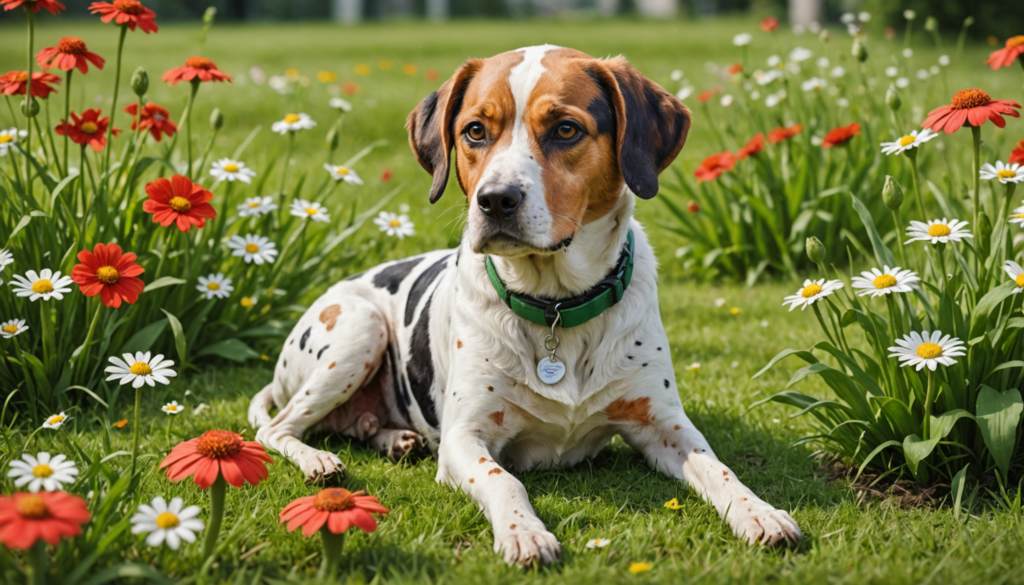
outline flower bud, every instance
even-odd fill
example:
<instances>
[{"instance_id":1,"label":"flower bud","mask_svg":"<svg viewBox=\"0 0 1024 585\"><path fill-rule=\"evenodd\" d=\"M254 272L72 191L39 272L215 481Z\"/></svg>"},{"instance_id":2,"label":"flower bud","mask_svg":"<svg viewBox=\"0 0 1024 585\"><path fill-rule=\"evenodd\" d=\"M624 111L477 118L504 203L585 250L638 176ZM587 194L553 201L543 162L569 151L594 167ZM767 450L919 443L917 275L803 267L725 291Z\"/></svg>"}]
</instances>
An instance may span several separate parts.
<instances>
[{"instance_id":1,"label":"flower bud","mask_svg":"<svg viewBox=\"0 0 1024 585\"><path fill-rule=\"evenodd\" d=\"M891 210L896 211L900 208L904 200L904 193L898 182L891 176L887 175L885 181L882 194L884 204Z\"/></svg>"},{"instance_id":2,"label":"flower bud","mask_svg":"<svg viewBox=\"0 0 1024 585\"><path fill-rule=\"evenodd\" d=\"M902 104L899 94L894 85L890 84L890 85L886 92L885 96L886 102L893 112L897 112L900 108Z\"/></svg>"},{"instance_id":3,"label":"flower bud","mask_svg":"<svg viewBox=\"0 0 1024 585\"><path fill-rule=\"evenodd\" d=\"M826 249L823 243L818 238L811 236L806 239L806 251L809 259L816 264L820 264L825 260L826 254Z\"/></svg>"},{"instance_id":4,"label":"flower bud","mask_svg":"<svg viewBox=\"0 0 1024 585\"><path fill-rule=\"evenodd\" d=\"M326 139L329 149L333 152L338 148L339 144L340 137L336 127L332 127L329 131L327 135Z\"/></svg>"},{"instance_id":5,"label":"flower bud","mask_svg":"<svg viewBox=\"0 0 1024 585\"><path fill-rule=\"evenodd\" d=\"M213 24L215 17L217 13L217 8L214 6L210 6L205 10L202 20L203 24L208 26Z\"/></svg>"},{"instance_id":6,"label":"flower bud","mask_svg":"<svg viewBox=\"0 0 1024 585\"><path fill-rule=\"evenodd\" d=\"M866 46L860 37L856 37L852 47L851 53L858 61L862 63L866 61L868 57Z\"/></svg>"},{"instance_id":7,"label":"flower bud","mask_svg":"<svg viewBox=\"0 0 1024 585\"><path fill-rule=\"evenodd\" d=\"M986 213L983 210L979 215L979 225L976 227L978 235L984 238L990 237L993 231L992 223Z\"/></svg>"},{"instance_id":8,"label":"flower bud","mask_svg":"<svg viewBox=\"0 0 1024 585\"><path fill-rule=\"evenodd\" d=\"M148 74L143 67L139 67L134 73L131 79L131 86L134 93L141 99L148 91L149 87L149 81Z\"/></svg>"},{"instance_id":9,"label":"flower bud","mask_svg":"<svg viewBox=\"0 0 1024 585\"><path fill-rule=\"evenodd\" d=\"M933 16L927 16L924 26L924 29L929 32L935 32L938 28L938 24L937 19Z\"/></svg>"},{"instance_id":10,"label":"flower bud","mask_svg":"<svg viewBox=\"0 0 1024 585\"><path fill-rule=\"evenodd\" d=\"M963 23L963 27L968 27L972 26L975 22L975 18L973 16L969 16L967 17L966 17Z\"/></svg>"},{"instance_id":11,"label":"flower bud","mask_svg":"<svg viewBox=\"0 0 1024 585\"><path fill-rule=\"evenodd\" d=\"M830 32L826 29L822 29L819 35L819 41L823 43L827 43L831 41L831 36Z\"/></svg>"},{"instance_id":12,"label":"flower bud","mask_svg":"<svg viewBox=\"0 0 1024 585\"><path fill-rule=\"evenodd\" d=\"M21 105L21 112L28 118L34 118L39 113L40 107L38 101L33 97L26 96Z\"/></svg>"},{"instance_id":13,"label":"flower bud","mask_svg":"<svg viewBox=\"0 0 1024 585\"><path fill-rule=\"evenodd\" d=\"M215 108L211 113L210 120L210 124L214 131L218 131L222 128L224 121L224 116L219 108Z\"/></svg>"}]
</instances>

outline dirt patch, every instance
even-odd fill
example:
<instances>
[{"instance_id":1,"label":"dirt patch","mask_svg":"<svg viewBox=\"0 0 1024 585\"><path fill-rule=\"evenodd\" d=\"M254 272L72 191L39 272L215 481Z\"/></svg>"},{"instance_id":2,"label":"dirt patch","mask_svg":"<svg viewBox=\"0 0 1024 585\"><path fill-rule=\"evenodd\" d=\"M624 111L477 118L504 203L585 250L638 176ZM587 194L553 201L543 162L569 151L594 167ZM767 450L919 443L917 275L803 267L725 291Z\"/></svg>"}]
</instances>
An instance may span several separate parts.
<instances>
[{"instance_id":1,"label":"dirt patch","mask_svg":"<svg viewBox=\"0 0 1024 585\"><path fill-rule=\"evenodd\" d=\"M878 472L873 470L866 470L857 475L860 467L848 465L828 455L821 455L819 470L827 474L825 478L826 483L833 484L840 482L849 482L848 487L855 492L858 504L870 500L880 501L886 506L902 509L925 508L936 509L952 505L950 499L951 487L947 484L941 483L925 487L912 479L906 479L906 474Z\"/></svg>"}]
</instances>

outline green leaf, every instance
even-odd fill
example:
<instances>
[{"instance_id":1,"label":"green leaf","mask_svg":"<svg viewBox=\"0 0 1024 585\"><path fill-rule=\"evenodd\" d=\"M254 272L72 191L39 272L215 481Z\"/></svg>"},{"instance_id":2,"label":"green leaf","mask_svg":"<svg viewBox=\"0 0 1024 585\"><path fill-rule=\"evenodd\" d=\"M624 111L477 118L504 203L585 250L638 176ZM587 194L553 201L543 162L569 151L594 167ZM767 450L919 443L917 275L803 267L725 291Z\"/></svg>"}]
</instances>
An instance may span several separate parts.
<instances>
[{"instance_id":1,"label":"green leaf","mask_svg":"<svg viewBox=\"0 0 1024 585\"><path fill-rule=\"evenodd\" d=\"M171 327L173 334L176 348L180 362L180 364L184 364L186 360L186 348L187 348L185 336L182 325L176 317L165 309L161 309L164 314L166 315Z\"/></svg>"},{"instance_id":2,"label":"green leaf","mask_svg":"<svg viewBox=\"0 0 1024 585\"><path fill-rule=\"evenodd\" d=\"M165 584L170 584L174 582L147 565L133 563L126 563L106 568L98 572L86 581L82 582L82 585L101 585L110 582L136 578L143 579L150 583Z\"/></svg>"},{"instance_id":3,"label":"green leaf","mask_svg":"<svg viewBox=\"0 0 1024 585\"><path fill-rule=\"evenodd\" d=\"M155 322L138 331L127 341L123 345L118 353L139 352L145 352L149 350L163 332L168 323L168 319L165 318Z\"/></svg>"},{"instance_id":4,"label":"green leaf","mask_svg":"<svg viewBox=\"0 0 1024 585\"><path fill-rule=\"evenodd\" d=\"M853 481L856 482L862 472L867 469L870 463L874 458L877 455L886 448L895 446L896 447L901 447L901 443L894 440L890 440L878 445L861 463L860 468Z\"/></svg>"},{"instance_id":5,"label":"green leaf","mask_svg":"<svg viewBox=\"0 0 1024 585\"><path fill-rule=\"evenodd\" d=\"M754 375L751 379L755 379L757 378L770 369L778 362L791 355L796 355L808 363L817 363L818 361L809 350L785 349L774 357L770 361L767 365Z\"/></svg>"},{"instance_id":6,"label":"green leaf","mask_svg":"<svg viewBox=\"0 0 1024 585\"><path fill-rule=\"evenodd\" d=\"M4 247L9 247L10 243L17 234L29 224L32 218L32 214L27 214L22 217L14 229L11 233Z\"/></svg>"},{"instance_id":7,"label":"green leaf","mask_svg":"<svg viewBox=\"0 0 1024 585\"><path fill-rule=\"evenodd\" d=\"M938 442L938 439L924 440L914 434L904 437L903 448L904 456L911 471L916 478L920 478L918 470L920 462L929 456Z\"/></svg>"},{"instance_id":8,"label":"green leaf","mask_svg":"<svg viewBox=\"0 0 1024 585\"><path fill-rule=\"evenodd\" d=\"M1016 441L1016 430L1024 410L1024 403L1018 390L1013 388L1001 393L984 384L980 388L977 400L977 422L984 440L1004 478L1007 476Z\"/></svg>"},{"instance_id":9,"label":"green leaf","mask_svg":"<svg viewBox=\"0 0 1024 585\"><path fill-rule=\"evenodd\" d=\"M259 358L260 354L251 349L248 345L238 339L232 338L204 348L197 353L197 357L205 355L214 355L238 362L243 362L247 359Z\"/></svg>"},{"instance_id":10,"label":"green leaf","mask_svg":"<svg viewBox=\"0 0 1024 585\"><path fill-rule=\"evenodd\" d=\"M986 380L993 374L999 371L1007 369L1024 367L1024 361L1016 360L1012 360L1004 363L991 370L985 378Z\"/></svg>"},{"instance_id":11,"label":"green leaf","mask_svg":"<svg viewBox=\"0 0 1024 585\"><path fill-rule=\"evenodd\" d=\"M169 286L183 284L187 283L187 281L182 279L169 276L164 276L146 285L144 291L146 292L150 292L157 289Z\"/></svg>"},{"instance_id":12,"label":"green leaf","mask_svg":"<svg viewBox=\"0 0 1024 585\"><path fill-rule=\"evenodd\" d=\"M853 206L865 227L875 253L877 263L895 267L897 264L891 251L885 245L875 226L871 213L856 196L851 196Z\"/></svg>"},{"instance_id":13,"label":"green leaf","mask_svg":"<svg viewBox=\"0 0 1024 585\"><path fill-rule=\"evenodd\" d=\"M961 511L961 505L966 479L966 472L970 464L968 463L956 474L951 483L951 494L954 501L954 515L955 519L959 520Z\"/></svg>"}]
</instances>

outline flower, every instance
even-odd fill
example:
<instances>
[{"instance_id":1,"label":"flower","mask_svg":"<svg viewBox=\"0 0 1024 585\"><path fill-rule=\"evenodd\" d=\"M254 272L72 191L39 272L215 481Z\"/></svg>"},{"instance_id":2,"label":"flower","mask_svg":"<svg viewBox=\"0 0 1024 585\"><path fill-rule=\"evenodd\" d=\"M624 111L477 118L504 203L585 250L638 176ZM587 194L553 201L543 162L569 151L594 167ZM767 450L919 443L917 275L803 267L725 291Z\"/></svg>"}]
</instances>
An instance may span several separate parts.
<instances>
[{"instance_id":1,"label":"flower","mask_svg":"<svg viewBox=\"0 0 1024 585\"><path fill-rule=\"evenodd\" d=\"M74 37L62 37L56 47L45 48L36 55L37 63L44 69L56 67L64 71L69 71L76 68L83 74L88 73L88 62L93 63L97 68L102 70L105 62L103 58L98 55L87 50L86 44L81 39Z\"/></svg>"},{"instance_id":2,"label":"flower","mask_svg":"<svg viewBox=\"0 0 1024 585\"><path fill-rule=\"evenodd\" d=\"M227 244L232 250L232 256L242 257L247 264L253 262L257 265L261 265L265 263L273 263L278 253L277 246L266 237L253 234L247 234L243 237L236 235L232 236Z\"/></svg>"},{"instance_id":3,"label":"flower","mask_svg":"<svg viewBox=\"0 0 1024 585\"><path fill-rule=\"evenodd\" d=\"M354 82L346 82L341 85L341 89L344 94L349 95L354 95L360 93L361 87L358 83Z\"/></svg>"},{"instance_id":4,"label":"flower","mask_svg":"<svg viewBox=\"0 0 1024 585\"><path fill-rule=\"evenodd\" d=\"M231 284L232 280L224 277L223 273L211 274L207 277L201 276L198 279L199 283L196 289L204 294L207 300L215 298L227 298L234 289Z\"/></svg>"},{"instance_id":5,"label":"flower","mask_svg":"<svg viewBox=\"0 0 1024 585\"><path fill-rule=\"evenodd\" d=\"M950 366L957 362L951 358L963 356L965 348L963 342L956 338L949 335L943 336L940 331L931 332L925 331L921 333L915 332L895 340L897 346L888 348L892 353L888 357L898 358L901 366L916 366L917 372L927 367L934 372L939 364Z\"/></svg>"},{"instance_id":6,"label":"flower","mask_svg":"<svg viewBox=\"0 0 1024 585\"><path fill-rule=\"evenodd\" d=\"M149 505L143 504L139 506L136 513L131 519L133 534L149 533L145 543L152 548L166 542L167 546L173 550L177 550L180 546L182 540L191 543L196 541L195 533L204 529L206 524L197 518L200 512L200 508L194 505L183 508L184 503L182 498L178 497L172 499L169 505L163 497L157 496Z\"/></svg>"},{"instance_id":7,"label":"flower","mask_svg":"<svg viewBox=\"0 0 1024 585\"><path fill-rule=\"evenodd\" d=\"M779 126L768 133L768 141L772 144L776 144L792 137L803 131L803 124L795 124L788 127Z\"/></svg>"},{"instance_id":8,"label":"flower","mask_svg":"<svg viewBox=\"0 0 1024 585\"><path fill-rule=\"evenodd\" d=\"M31 548L41 539L52 545L57 545L62 537L73 537L81 534L81 525L89 521L91 517L84 499L62 492L16 493L10 497L0 495L0 543L11 549L26 550Z\"/></svg>"},{"instance_id":9,"label":"flower","mask_svg":"<svg viewBox=\"0 0 1024 585\"><path fill-rule=\"evenodd\" d=\"M27 71L12 71L0 77L0 93L7 95L25 95L28 84ZM61 78L54 74L42 72L32 72L31 95L45 100L51 93L55 93L58 91L50 85L60 83Z\"/></svg>"},{"instance_id":10,"label":"flower","mask_svg":"<svg viewBox=\"0 0 1024 585\"><path fill-rule=\"evenodd\" d=\"M75 463L66 459L65 455L59 454L51 458L50 454L46 452L40 452L34 457L27 453L22 454L21 460L15 460L10 463L11 470L8 474L8 478L14 478L14 484L16 488L21 488L27 485L27 489L34 494L42 489L48 492L58 491L66 484L73 483L79 472Z\"/></svg>"},{"instance_id":11,"label":"flower","mask_svg":"<svg viewBox=\"0 0 1024 585\"><path fill-rule=\"evenodd\" d=\"M351 526L355 526L368 533L376 531L377 524L371 514L386 514L390 511L383 507L376 497L365 495L364 491L351 492L342 488L328 488L320 491L317 495L298 498L286 506L280 513L280 524L287 524L286 528L290 533L301 526L303 535L308 537L324 526L333 534L341 534L347 531Z\"/></svg>"},{"instance_id":12,"label":"flower","mask_svg":"<svg viewBox=\"0 0 1024 585\"><path fill-rule=\"evenodd\" d=\"M41 427L54 430L58 429L66 422L71 419L62 411L58 414L49 416Z\"/></svg>"},{"instance_id":13,"label":"flower","mask_svg":"<svg viewBox=\"0 0 1024 585\"><path fill-rule=\"evenodd\" d=\"M177 124L170 120L170 115L167 109L152 102L147 102L139 114L138 109L138 103L133 103L124 108L125 112L133 117L132 130L136 130L137 124L142 131L148 130L156 142L161 142L162 135L173 136L178 130ZM138 122L134 119L138 115Z\"/></svg>"},{"instance_id":14,"label":"flower","mask_svg":"<svg viewBox=\"0 0 1024 585\"><path fill-rule=\"evenodd\" d=\"M677 498L674 498L664 504L664 507L669 509L674 510L682 509L684 506L680 504Z\"/></svg>"},{"instance_id":15,"label":"flower","mask_svg":"<svg viewBox=\"0 0 1024 585\"><path fill-rule=\"evenodd\" d=\"M217 69L216 65L208 58L197 56L193 56L186 60L184 66L172 69L164 73L162 77L163 81L172 85L176 85L181 81L195 82L197 78L199 82L207 82L211 81L218 82L224 81L233 82L233 78L229 75Z\"/></svg>"},{"instance_id":16,"label":"flower","mask_svg":"<svg viewBox=\"0 0 1024 585\"><path fill-rule=\"evenodd\" d=\"M915 130L895 141L891 142L884 142L880 144L882 147L882 153L888 155L903 153L935 138L939 135L926 128L921 131Z\"/></svg>"},{"instance_id":17,"label":"flower","mask_svg":"<svg viewBox=\"0 0 1024 585\"><path fill-rule=\"evenodd\" d=\"M873 267L870 272L866 271L862 272L860 276L852 278L852 287L861 291L857 293L859 297L871 294L872 298L898 292L904 293L913 291L912 285L920 281L919 275L910 270L902 270L898 267L891 269L885 265L882 271Z\"/></svg>"},{"instance_id":18,"label":"flower","mask_svg":"<svg viewBox=\"0 0 1024 585\"><path fill-rule=\"evenodd\" d=\"M694 175L699 182L703 182L713 180L726 171L734 168L736 159L731 152L726 151L706 158L695 171Z\"/></svg>"},{"instance_id":19,"label":"flower","mask_svg":"<svg viewBox=\"0 0 1024 585\"><path fill-rule=\"evenodd\" d=\"M402 70L403 74L410 76L416 75L419 69L415 65L409 64L405 64L407 65L403 65ZM367 66L367 74L369 74L369 69ZM358 70L356 74L362 74Z\"/></svg>"},{"instance_id":20,"label":"flower","mask_svg":"<svg viewBox=\"0 0 1024 585\"><path fill-rule=\"evenodd\" d=\"M345 112L349 112L353 109L351 103L339 97L334 97L329 100L328 104L330 108L339 110Z\"/></svg>"},{"instance_id":21,"label":"flower","mask_svg":"<svg viewBox=\"0 0 1024 585\"><path fill-rule=\"evenodd\" d=\"M29 270L24 277L20 275L13 275L15 282L10 283L18 297L30 297L31 302L41 299L47 301L52 298L63 300L63 294L71 292L70 284L72 283L72 277L62 276L59 271L53 272L49 269L44 269L37 273L33 270Z\"/></svg>"},{"instance_id":22,"label":"flower","mask_svg":"<svg viewBox=\"0 0 1024 585\"><path fill-rule=\"evenodd\" d=\"M695 372L700 370L701 366L702 365L698 362L693 362L688 366L688 370Z\"/></svg>"},{"instance_id":23,"label":"flower","mask_svg":"<svg viewBox=\"0 0 1024 585\"><path fill-rule=\"evenodd\" d=\"M1015 284L1017 288L1013 290L1013 294L1020 293L1024 288L1024 269L1017 263L1011 260L1007 260L1003 268L1004 270Z\"/></svg>"},{"instance_id":24,"label":"flower","mask_svg":"<svg viewBox=\"0 0 1024 585\"><path fill-rule=\"evenodd\" d=\"M761 30L765 32L771 32L777 30L779 27L779 20L775 17L772 16L765 18L761 21L760 26Z\"/></svg>"},{"instance_id":25,"label":"flower","mask_svg":"<svg viewBox=\"0 0 1024 585\"><path fill-rule=\"evenodd\" d=\"M733 36L733 44L736 46L745 46L750 44L752 40L752 36L748 33L741 33Z\"/></svg>"},{"instance_id":26,"label":"flower","mask_svg":"<svg viewBox=\"0 0 1024 585\"><path fill-rule=\"evenodd\" d=\"M1011 151L1011 155L1008 161L1010 163L1020 163L1024 164L1024 140L1020 140L1015 148ZM0 133L0 140L2 140L2 133Z\"/></svg>"},{"instance_id":27,"label":"flower","mask_svg":"<svg viewBox=\"0 0 1024 585\"><path fill-rule=\"evenodd\" d=\"M120 421L115 422L111 425L112 427L120 429L125 427L129 421L127 420L129 419L123 419Z\"/></svg>"},{"instance_id":28,"label":"flower","mask_svg":"<svg viewBox=\"0 0 1024 585\"><path fill-rule=\"evenodd\" d=\"M736 159L740 160L759 153L764 150L765 144L764 133L758 133L744 146L737 151L736 155Z\"/></svg>"},{"instance_id":29,"label":"flower","mask_svg":"<svg viewBox=\"0 0 1024 585\"><path fill-rule=\"evenodd\" d=\"M326 222L330 221L329 215L329 211L319 203L312 202L302 199L297 199L292 201L290 210L290 214L294 216L315 221Z\"/></svg>"},{"instance_id":30,"label":"flower","mask_svg":"<svg viewBox=\"0 0 1024 585\"><path fill-rule=\"evenodd\" d=\"M997 161L994 167L991 163L985 163L980 170L980 178L987 180L997 179L1001 184L1018 183L1024 180L1024 168L1020 163L1006 164L1001 161Z\"/></svg>"},{"instance_id":31,"label":"flower","mask_svg":"<svg viewBox=\"0 0 1024 585\"><path fill-rule=\"evenodd\" d=\"M206 220L216 218L217 213L208 202L213 199L214 195L189 179L180 175L174 175L171 179L159 178L155 181L146 185L145 190L150 199L143 203L143 211L153 214L153 222L165 227L175 223L180 232L188 232L193 225L201 228L205 226Z\"/></svg>"},{"instance_id":32,"label":"flower","mask_svg":"<svg viewBox=\"0 0 1024 585\"><path fill-rule=\"evenodd\" d=\"M63 4L54 0L0 0L0 5L3 5L5 11L13 10L22 4L26 13L31 9L33 13L38 13L41 8L44 8L54 16L66 9Z\"/></svg>"},{"instance_id":33,"label":"flower","mask_svg":"<svg viewBox=\"0 0 1024 585\"><path fill-rule=\"evenodd\" d=\"M160 409L168 415L173 415L178 414L184 410L184 407L178 404L177 401L173 401L165 405Z\"/></svg>"},{"instance_id":34,"label":"flower","mask_svg":"<svg viewBox=\"0 0 1024 585\"><path fill-rule=\"evenodd\" d=\"M741 63L735 63L729 67L726 71L728 75L737 75L743 71L743 67Z\"/></svg>"},{"instance_id":35,"label":"flower","mask_svg":"<svg viewBox=\"0 0 1024 585\"><path fill-rule=\"evenodd\" d=\"M243 308L250 309L255 306L258 302L258 296L255 295L251 297L246 296L241 299L240 304Z\"/></svg>"},{"instance_id":36,"label":"flower","mask_svg":"<svg viewBox=\"0 0 1024 585\"><path fill-rule=\"evenodd\" d=\"M284 135L290 132L306 129L312 129L318 124L310 118L307 114L303 113L296 114L290 113L285 116L283 120L273 123L272 127L272 131Z\"/></svg>"},{"instance_id":37,"label":"flower","mask_svg":"<svg viewBox=\"0 0 1024 585\"><path fill-rule=\"evenodd\" d=\"M628 571L632 574L637 574L645 572L652 570L652 566L650 564L642 562L634 562L630 564Z\"/></svg>"},{"instance_id":38,"label":"flower","mask_svg":"<svg viewBox=\"0 0 1024 585\"><path fill-rule=\"evenodd\" d=\"M965 125L980 126L987 120L991 120L999 129L1005 127L1005 121L1002 115L1009 115L1015 117L1021 117L1014 109L1021 109L1021 104L1011 100L992 100L985 91L978 89L966 89L960 91L953 97L950 105L942 106L931 111L927 117L920 125L924 128L929 128L937 132L942 128L947 134L951 134Z\"/></svg>"},{"instance_id":39,"label":"flower","mask_svg":"<svg viewBox=\"0 0 1024 585\"><path fill-rule=\"evenodd\" d=\"M62 119L60 124L55 129L56 133L62 136L66 135L75 143L83 146L88 145L92 147L94 151L99 152L107 145L107 132L110 121L109 117L100 118L100 109L89 109L84 111L80 117L71 111L72 124ZM121 130L114 128L111 132L115 138L120 134Z\"/></svg>"},{"instance_id":40,"label":"flower","mask_svg":"<svg viewBox=\"0 0 1024 585\"><path fill-rule=\"evenodd\" d=\"M241 435L225 430L211 430L194 439L178 444L160 464L160 469L167 468L167 477L174 483L192 475L194 483L202 489L208 489L221 474L227 483L235 487L241 487L245 481L254 486L269 476L265 464L274 462L259 443L252 441L244 441Z\"/></svg>"},{"instance_id":41,"label":"flower","mask_svg":"<svg viewBox=\"0 0 1024 585\"><path fill-rule=\"evenodd\" d=\"M210 174L219 180L226 180L230 182L240 181L251 185L251 179L256 176L256 172L246 166L244 162L238 161L228 158L223 158L212 163L212 169Z\"/></svg>"},{"instance_id":42,"label":"flower","mask_svg":"<svg viewBox=\"0 0 1024 585\"><path fill-rule=\"evenodd\" d=\"M1003 67L1008 67L1012 65L1014 61L1024 54L1024 35L1018 35L1007 39L1004 48L992 52L985 64L991 66L992 70L997 70Z\"/></svg>"},{"instance_id":43,"label":"flower","mask_svg":"<svg viewBox=\"0 0 1024 585\"><path fill-rule=\"evenodd\" d=\"M600 538L595 539L591 539L585 544L586 548L590 549L603 548L609 546L612 540Z\"/></svg>"},{"instance_id":44,"label":"flower","mask_svg":"<svg viewBox=\"0 0 1024 585\"><path fill-rule=\"evenodd\" d=\"M363 181L354 170L343 166L337 166L326 163L324 165L324 169L328 171L334 181L343 180L349 184L363 185Z\"/></svg>"},{"instance_id":45,"label":"flower","mask_svg":"<svg viewBox=\"0 0 1024 585\"><path fill-rule=\"evenodd\" d=\"M26 131L21 131L19 132L17 128L11 128L6 130L0 129L0 156L6 156L9 149L11 149L14 145L22 136L26 135ZM0 262L0 269L2 269L2 262Z\"/></svg>"},{"instance_id":46,"label":"flower","mask_svg":"<svg viewBox=\"0 0 1024 585\"><path fill-rule=\"evenodd\" d=\"M402 239L407 236L411 236L415 235L414 226L407 215L398 215L392 212L386 212L382 211L377 218L374 219L374 223L379 227L380 231L386 232L388 236L394 236Z\"/></svg>"},{"instance_id":47,"label":"flower","mask_svg":"<svg viewBox=\"0 0 1024 585\"><path fill-rule=\"evenodd\" d=\"M950 222L945 217L941 220L932 220L926 223L911 220L910 227L906 228L906 234L911 237L904 244L909 244L915 241L926 241L930 240L932 244L952 242L959 242L964 238L973 238L973 234L963 229L969 223L965 221L959 221L955 219Z\"/></svg>"},{"instance_id":48,"label":"flower","mask_svg":"<svg viewBox=\"0 0 1024 585\"><path fill-rule=\"evenodd\" d=\"M855 136L860 134L861 128L860 124L855 122L847 126L833 129L826 134L821 145L822 148L830 148L844 145L850 141Z\"/></svg>"},{"instance_id":49,"label":"flower","mask_svg":"<svg viewBox=\"0 0 1024 585\"><path fill-rule=\"evenodd\" d=\"M790 304L790 312L799 306L803 310L817 301L821 300L844 286L843 282L838 280L828 281L824 279L813 281L808 279L804 281L803 287L793 295L785 297L783 305Z\"/></svg>"},{"instance_id":50,"label":"flower","mask_svg":"<svg viewBox=\"0 0 1024 585\"><path fill-rule=\"evenodd\" d=\"M734 99L731 94L726 94L720 99L720 103L723 107L727 107L733 104Z\"/></svg>"},{"instance_id":51,"label":"flower","mask_svg":"<svg viewBox=\"0 0 1024 585\"><path fill-rule=\"evenodd\" d=\"M734 315L735 316L740 314L741 313L741 309L737 307L732 307L730 310L730 314Z\"/></svg>"},{"instance_id":52,"label":"flower","mask_svg":"<svg viewBox=\"0 0 1024 585\"><path fill-rule=\"evenodd\" d=\"M94 2L90 5L89 9L92 14L99 14L103 23L114 21L117 25L125 25L134 32L137 26L148 34L158 32L158 26L154 21L156 15L154 11L144 6L137 0L115 0L111 3L103 2Z\"/></svg>"},{"instance_id":53,"label":"flower","mask_svg":"<svg viewBox=\"0 0 1024 585\"><path fill-rule=\"evenodd\" d=\"M170 367L174 365L173 360L163 360L164 356L160 354L153 356L148 352L136 352L134 356L130 353L123 354L123 360L116 356L109 357L109 361L112 365L106 367L104 371L112 375L107 377L107 381L119 380L120 385L132 384L133 388L137 389L147 384L151 387L155 387L155 381L165 385L170 383L169 377L173 377L177 375Z\"/></svg>"},{"instance_id":54,"label":"flower","mask_svg":"<svg viewBox=\"0 0 1024 585\"><path fill-rule=\"evenodd\" d=\"M801 47L796 47L791 50L788 56L788 60L795 63L799 63L808 60L813 56L813 52L808 49Z\"/></svg>"},{"instance_id":55,"label":"flower","mask_svg":"<svg viewBox=\"0 0 1024 585\"><path fill-rule=\"evenodd\" d=\"M82 293L88 297L99 296L105 306L117 309L123 301L133 305L144 290L144 284L136 277L144 272L143 268L135 262L137 256L133 253L123 254L121 248L116 244L105 245L100 243L95 245L93 251L83 250L76 256L81 263L73 267L72 280L78 284Z\"/></svg>"},{"instance_id":56,"label":"flower","mask_svg":"<svg viewBox=\"0 0 1024 585\"><path fill-rule=\"evenodd\" d=\"M382 173L381 176L381 181L384 182L389 182L392 178L392 173L389 169L385 168Z\"/></svg>"},{"instance_id":57,"label":"flower","mask_svg":"<svg viewBox=\"0 0 1024 585\"><path fill-rule=\"evenodd\" d=\"M26 323L24 319L13 319L2 323L0 323L0 337L8 339L20 334L29 328L25 323Z\"/></svg>"},{"instance_id":58,"label":"flower","mask_svg":"<svg viewBox=\"0 0 1024 585\"><path fill-rule=\"evenodd\" d=\"M813 77L801 83L801 87L803 91L816 91L821 89L827 86L827 81L824 79L816 77Z\"/></svg>"},{"instance_id":59,"label":"flower","mask_svg":"<svg viewBox=\"0 0 1024 585\"><path fill-rule=\"evenodd\" d=\"M690 200L687 205L687 211L692 214L696 214L700 212L700 207L697 202Z\"/></svg>"},{"instance_id":60,"label":"flower","mask_svg":"<svg viewBox=\"0 0 1024 585\"><path fill-rule=\"evenodd\" d=\"M714 92L711 90L705 90L699 94L697 98L699 102L704 103L710 100L714 96Z\"/></svg>"},{"instance_id":61,"label":"flower","mask_svg":"<svg viewBox=\"0 0 1024 585\"><path fill-rule=\"evenodd\" d=\"M273 202L272 197L266 196L262 197L258 197L245 198L244 203L238 205L237 208L241 217L258 217L262 215L278 209L278 206Z\"/></svg>"}]
</instances>

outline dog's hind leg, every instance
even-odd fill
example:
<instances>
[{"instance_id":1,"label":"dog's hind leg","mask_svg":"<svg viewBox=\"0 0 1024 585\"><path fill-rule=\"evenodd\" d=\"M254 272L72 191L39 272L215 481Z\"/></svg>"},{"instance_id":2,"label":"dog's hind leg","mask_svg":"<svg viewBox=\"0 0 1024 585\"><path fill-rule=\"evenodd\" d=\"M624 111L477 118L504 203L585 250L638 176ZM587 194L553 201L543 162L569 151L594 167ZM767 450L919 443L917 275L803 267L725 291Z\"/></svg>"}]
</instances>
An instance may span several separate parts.
<instances>
[{"instance_id":1,"label":"dog's hind leg","mask_svg":"<svg viewBox=\"0 0 1024 585\"><path fill-rule=\"evenodd\" d=\"M273 394L273 384L269 384L253 397L248 410L248 420L251 427L258 430L260 428L271 422L271 418L269 414L269 409L274 405Z\"/></svg>"},{"instance_id":2,"label":"dog's hind leg","mask_svg":"<svg viewBox=\"0 0 1024 585\"><path fill-rule=\"evenodd\" d=\"M395 460L401 459L405 454L425 448L425 439L419 434L410 430L380 429L371 439L371 443L378 452Z\"/></svg>"}]
</instances>

